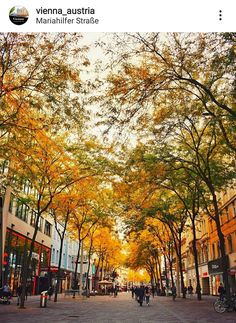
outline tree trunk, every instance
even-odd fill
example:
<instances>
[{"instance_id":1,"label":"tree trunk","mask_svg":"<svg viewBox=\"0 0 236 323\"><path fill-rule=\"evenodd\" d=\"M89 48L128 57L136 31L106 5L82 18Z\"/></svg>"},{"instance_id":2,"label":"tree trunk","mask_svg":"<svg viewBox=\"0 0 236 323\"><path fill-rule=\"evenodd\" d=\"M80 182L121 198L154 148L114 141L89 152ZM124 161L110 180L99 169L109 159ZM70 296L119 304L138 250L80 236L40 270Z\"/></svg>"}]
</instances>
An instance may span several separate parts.
<instances>
[{"instance_id":1,"label":"tree trunk","mask_svg":"<svg viewBox=\"0 0 236 323\"><path fill-rule=\"evenodd\" d=\"M91 262L91 258L92 244L92 238L91 240L89 249L88 258L88 265L86 277L86 295L88 298L88 288L89 274Z\"/></svg>"},{"instance_id":2,"label":"tree trunk","mask_svg":"<svg viewBox=\"0 0 236 323\"><path fill-rule=\"evenodd\" d=\"M81 241L82 240L79 240L79 244L77 253L75 265L74 276L74 289L76 289L77 278L78 264L80 255Z\"/></svg>"},{"instance_id":3,"label":"tree trunk","mask_svg":"<svg viewBox=\"0 0 236 323\"><path fill-rule=\"evenodd\" d=\"M199 300L201 300L201 288L199 274L198 256L198 254L196 244L196 232L195 221L195 217L194 215L192 219L192 223L193 241L193 251L195 266L196 279L197 281L196 291L198 299Z\"/></svg>"},{"instance_id":4,"label":"tree trunk","mask_svg":"<svg viewBox=\"0 0 236 323\"><path fill-rule=\"evenodd\" d=\"M23 264L22 269L22 291L20 301L20 307L21 309L25 308L24 304L25 300L28 274L29 274L29 270L31 262L32 254L34 249L34 245L36 238L38 230L38 226L40 217L42 213L41 211L37 213L37 216L35 224L35 228L31 242L30 247L28 258L26 254L26 262ZM38 204L40 203L39 201ZM40 259L39 260L40 262Z\"/></svg>"},{"instance_id":5,"label":"tree trunk","mask_svg":"<svg viewBox=\"0 0 236 323\"><path fill-rule=\"evenodd\" d=\"M67 228L67 224L69 219L69 211L67 211L67 212L64 224L62 235L60 237L60 243L59 260L58 265L57 282L55 292L54 298L54 302L57 302L57 297L59 290L60 281L61 267L62 253L63 249L63 245L65 234Z\"/></svg>"},{"instance_id":6,"label":"tree trunk","mask_svg":"<svg viewBox=\"0 0 236 323\"><path fill-rule=\"evenodd\" d=\"M178 242L179 246L178 247L178 253L179 269L181 281L181 289L183 297L184 298L186 298L186 292L184 282L183 269L182 262L182 258L181 237L180 238Z\"/></svg>"},{"instance_id":7,"label":"tree trunk","mask_svg":"<svg viewBox=\"0 0 236 323\"><path fill-rule=\"evenodd\" d=\"M224 287L226 291L226 297L229 298L230 296L230 287L228 273L228 263L227 256L225 250L225 241L224 236L221 229L220 218L219 210L216 195L215 193L212 189L213 203L215 215L214 218L216 225L218 237L219 239L221 256L222 260L223 272L223 277Z\"/></svg>"},{"instance_id":8,"label":"tree trunk","mask_svg":"<svg viewBox=\"0 0 236 323\"><path fill-rule=\"evenodd\" d=\"M83 279L83 266L84 256L84 252L83 241L81 241L81 250L80 265L80 285L79 289L80 291L80 295L82 295L82 291Z\"/></svg>"}]
</instances>

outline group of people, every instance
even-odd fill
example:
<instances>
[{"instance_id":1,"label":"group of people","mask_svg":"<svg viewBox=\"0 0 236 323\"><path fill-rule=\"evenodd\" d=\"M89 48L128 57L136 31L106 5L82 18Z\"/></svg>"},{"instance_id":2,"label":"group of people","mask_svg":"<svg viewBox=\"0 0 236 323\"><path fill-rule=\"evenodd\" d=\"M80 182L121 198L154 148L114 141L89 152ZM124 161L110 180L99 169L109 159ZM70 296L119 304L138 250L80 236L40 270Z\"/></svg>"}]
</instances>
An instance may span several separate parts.
<instances>
[{"instance_id":1,"label":"group of people","mask_svg":"<svg viewBox=\"0 0 236 323\"><path fill-rule=\"evenodd\" d=\"M139 303L141 307L143 303L145 299L146 300L146 304L149 305L150 297L151 294L154 299L155 294L156 295L165 296L166 294L166 288L164 288L159 290L153 286L147 286L149 285L143 286L145 285L142 285L138 286L133 286L131 289L132 294L132 298L135 298ZM174 300L176 299L177 293L176 287L174 284L169 291L170 291L173 299ZM187 292L190 296L193 294L193 288L191 284L187 287L184 287L184 291L186 295Z\"/></svg>"},{"instance_id":2,"label":"group of people","mask_svg":"<svg viewBox=\"0 0 236 323\"><path fill-rule=\"evenodd\" d=\"M131 289L132 294L132 298L136 297L135 298L139 304L141 306L142 306L144 301L146 301L146 305L148 306L150 305L150 301L151 289L148 285L146 286L142 285L140 286L133 286Z\"/></svg>"}]
</instances>

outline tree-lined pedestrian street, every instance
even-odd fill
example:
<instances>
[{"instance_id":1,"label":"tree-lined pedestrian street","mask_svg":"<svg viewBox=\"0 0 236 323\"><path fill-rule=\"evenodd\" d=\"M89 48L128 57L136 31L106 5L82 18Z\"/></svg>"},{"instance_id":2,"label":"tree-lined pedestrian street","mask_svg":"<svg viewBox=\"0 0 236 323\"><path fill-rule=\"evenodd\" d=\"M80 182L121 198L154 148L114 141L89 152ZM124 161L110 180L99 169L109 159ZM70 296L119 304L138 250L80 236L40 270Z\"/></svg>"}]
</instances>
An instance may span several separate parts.
<instances>
[{"instance_id":1,"label":"tree-lined pedestrian street","mask_svg":"<svg viewBox=\"0 0 236 323\"><path fill-rule=\"evenodd\" d=\"M135 300L131 298L131 293L119 293L116 298L109 296L98 296L87 298L79 298L73 299L69 297L60 296L58 304L51 301L48 302L48 308L39 308L39 297L29 297L26 309L19 310L15 304L8 306L0 306L0 312L1 322L15 323L22 322L28 323L55 322L101 323L139 323L143 322L156 323L160 322L165 323L223 323L232 323L236 322L236 317L235 313L229 313L219 314L215 312L212 305L215 297L206 297L200 304L195 297L185 299L177 298L174 303L171 297L159 297L151 298L150 307L144 304L141 308Z\"/></svg>"},{"instance_id":2,"label":"tree-lined pedestrian street","mask_svg":"<svg viewBox=\"0 0 236 323\"><path fill-rule=\"evenodd\" d=\"M12 297L18 301L8 306L0 306L1 318L6 322L166 322L234 322L236 309L236 177L235 159L236 147L236 33L132 33L0 33L0 303L9 303ZM221 297L213 308L213 297ZM138 299L138 303L130 297L130 292ZM152 299L149 307L149 298L155 294L156 298ZM46 307L47 295L50 299Z\"/></svg>"}]
</instances>

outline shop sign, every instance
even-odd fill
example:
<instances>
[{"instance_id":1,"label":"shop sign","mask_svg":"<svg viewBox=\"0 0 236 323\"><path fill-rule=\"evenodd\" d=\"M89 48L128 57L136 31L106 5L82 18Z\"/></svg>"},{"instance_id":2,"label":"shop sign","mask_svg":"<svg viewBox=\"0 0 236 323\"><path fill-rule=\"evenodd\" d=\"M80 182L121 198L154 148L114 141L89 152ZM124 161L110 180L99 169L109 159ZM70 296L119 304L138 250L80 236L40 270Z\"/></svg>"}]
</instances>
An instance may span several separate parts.
<instances>
[{"instance_id":1,"label":"shop sign","mask_svg":"<svg viewBox=\"0 0 236 323\"><path fill-rule=\"evenodd\" d=\"M208 277L208 272L203 272L202 277Z\"/></svg>"},{"instance_id":2,"label":"shop sign","mask_svg":"<svg viewBox=\"0 0 236 323\"><path fill-rule=\"evenodd\" d=\"M52 272L58 272L58 267L52 266L50 268L51 273Z\"/></svg>"},{"instance_id":3,"label":"shop sign","mask_svg":"<svg viewBox=\"0 0 236 323\"><path fill-rule=\"evenodd\" d=\"M209 274L213 274L222 273L223 271L224 263L225 261L228 268L229 266L229 261L228 256L225 256L225 258L222 257L218 259L211 261L208 262L208 270Z\"/></svg>"}]
</instances>

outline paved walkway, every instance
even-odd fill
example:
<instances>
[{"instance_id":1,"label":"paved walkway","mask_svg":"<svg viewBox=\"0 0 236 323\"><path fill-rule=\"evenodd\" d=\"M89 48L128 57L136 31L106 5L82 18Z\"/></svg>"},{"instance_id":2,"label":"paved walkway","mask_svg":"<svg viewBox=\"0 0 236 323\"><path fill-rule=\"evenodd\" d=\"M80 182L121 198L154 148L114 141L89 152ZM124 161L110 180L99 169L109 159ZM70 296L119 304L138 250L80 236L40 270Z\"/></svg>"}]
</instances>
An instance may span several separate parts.
<instances>
[{"instance_id":1,"label":"paved walkway","mask_svg":"<svg viewBox=\"0 0 236 323\"><path fill-rule=\"evenodd\" d=\"M236 312L219 314L215 312L212 305L215 298L210 297L206 297L200 302L195 299L177 299L174 303L170 297L159 297L151 298L150 306L145 306L140 307L138 303L132 298L130 293L120 293L117 298L106 296L98 296L87 298L79 298L73 299L69 296L65 297L61 294L57 303L49 300L47 308L39 308L39 296L29 297L26 303L26 309L19 309L16 305L16 301L9 305L0 305L0 322L13 323L23 322L26 323L72 322L89 323L155 323L221 323L236 323Z\"/></svg>"}]
</instances>

